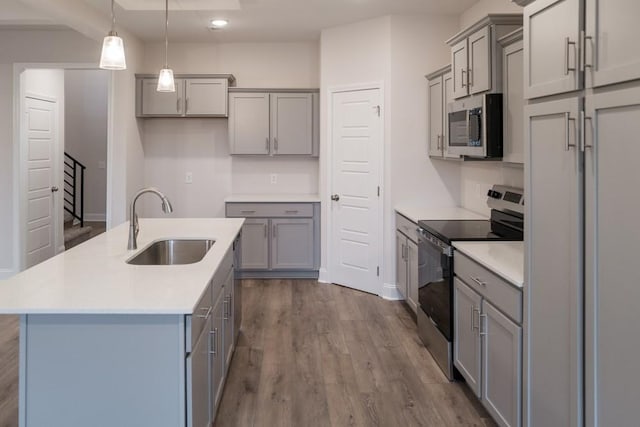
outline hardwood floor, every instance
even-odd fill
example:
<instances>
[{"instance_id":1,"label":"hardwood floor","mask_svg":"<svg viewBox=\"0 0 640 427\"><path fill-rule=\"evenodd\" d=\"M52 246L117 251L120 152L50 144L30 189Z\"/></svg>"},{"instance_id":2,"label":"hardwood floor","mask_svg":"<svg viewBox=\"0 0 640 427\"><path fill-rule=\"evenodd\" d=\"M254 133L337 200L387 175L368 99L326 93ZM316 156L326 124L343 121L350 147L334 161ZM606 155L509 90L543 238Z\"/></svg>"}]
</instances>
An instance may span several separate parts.
<instances>
[{"instance_id":1,"label":"hardwood floor","mask_svg":"<svg viewBox=\"0 0 640 427\"><path fill-rule=\"evenodd\" d=\"M401 302L386 301L375 296L337 286L322 284L309 280L245 280L243 284L243 327L232 363L217 417L216 426L306 426L495 426L464 384L448 382L417 337L415 323ZM17 427L18 377L18 316L0 316L0 427Z\"/></svg>"},{"instance_id":2,"label":"hardwood floor","mask_svg":"<svg viewBox=\"0 0 640 427\"><path fill-rule=\"evenodd\" d=\"M387 301L371 295L338 286L321 284L310 280L246 280L243 284L243 328L230 370L216 421L216 427L229 426L489 426L495 425L464 384L448 382L418 338L415 323L403 303Z\"/></svg>"}]
</instances>

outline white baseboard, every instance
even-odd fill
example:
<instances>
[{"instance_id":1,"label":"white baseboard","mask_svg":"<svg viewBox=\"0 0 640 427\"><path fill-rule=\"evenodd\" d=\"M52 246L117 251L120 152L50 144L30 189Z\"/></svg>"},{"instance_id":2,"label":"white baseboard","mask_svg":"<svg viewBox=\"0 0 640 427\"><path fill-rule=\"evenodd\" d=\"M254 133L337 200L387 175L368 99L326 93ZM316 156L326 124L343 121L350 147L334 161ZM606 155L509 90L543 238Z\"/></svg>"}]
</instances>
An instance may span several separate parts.
<instances>
[{"instance_id":1,"label":"white baseboard","mask_svg":"<svg viewBox=\"0 0 640 427\"><path fill-rule=\"evenodd\" d=\"M86 213L85 216L85 221L94 222L105 222L106 220L106 214L102 213Z\"/></svg>"},{"instance_id":2,"label":"white baseboard","mask_svg":"<svg viewBox=\"0 0 640 427\"><path fill-rule=\"evenodd\" d=\"M8 279L9 278L15 274L13 270L11 269L0 269L0 280Z\"/></svg>"},{"instance_id":3,"label":"white baseboard","mask_svg":"<svg viewBox=\"0 0 640 427\"><path fill-rule=\"evenodd\" d=\"M328 272L326 268L320 268L319 273L318 282L323 283L330 283Z\"/></svg>"},{"instance_id":4,"label":"white baseboard","mask_svg":"<svg viewBox=\"0 0 640 427\"><path fill-rule=\"evenodd\" d=\"M383 291L381 296L383 299L390 300L403 300L404 298L400 293L397 288L396 284L392 283L384 283L383 287Z\"/></svg>"}]
</instances>

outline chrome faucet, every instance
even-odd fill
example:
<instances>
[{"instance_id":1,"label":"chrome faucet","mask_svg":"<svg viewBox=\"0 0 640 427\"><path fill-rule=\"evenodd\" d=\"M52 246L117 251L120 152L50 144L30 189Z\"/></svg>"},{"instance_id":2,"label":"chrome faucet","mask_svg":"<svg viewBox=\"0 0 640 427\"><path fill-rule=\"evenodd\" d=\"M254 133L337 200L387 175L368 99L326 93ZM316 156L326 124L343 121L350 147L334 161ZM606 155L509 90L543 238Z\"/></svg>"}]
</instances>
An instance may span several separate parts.
<instances>
[{"instance_id":1,"label":"chrome faucet","mask_svg":"<svg viewBox=\"0 0 640 427\"><path fill-rule=\"evenodd\" d=\"M151 187L139 190L134 196L130 205L130 222L128 244L128 250L137 250L137 236L139 232L139 228L138 217L136 211L136 201L142 194L149 193L155 194L161 199L163 212L167 213L171 213L173 210L171 203L165 195L155 188Z\"/></svg>"}]
</instances>

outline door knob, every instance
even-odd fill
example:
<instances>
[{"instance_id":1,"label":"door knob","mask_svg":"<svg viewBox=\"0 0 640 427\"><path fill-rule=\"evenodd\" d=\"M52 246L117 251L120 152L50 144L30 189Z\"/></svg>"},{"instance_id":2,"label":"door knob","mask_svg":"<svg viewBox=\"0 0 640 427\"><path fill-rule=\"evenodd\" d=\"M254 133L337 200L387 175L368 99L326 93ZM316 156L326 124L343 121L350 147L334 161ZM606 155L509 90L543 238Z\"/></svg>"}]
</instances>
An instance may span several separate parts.
<instances>
[{"instance_id":1,"label":"door knob","mask_svg":"<svg viewBox=\"0 0 640 427\"><path fill-rule=\"evenodd\" d=\"M334 194L332 195L331 196L331 200L334 201L339 201L340 198L338 194Z\"/></svg>"},{"instance_id":2,"label":"door knob","mask_svg":"<svg viewBox=\"0 0 640 427\"><path fill-rule=\"evenodd\" d=\"M58 187L54 186L53 187L52 185L51 190L52 193L57 192L59 191Z\"/></svg>"}]
</instances>

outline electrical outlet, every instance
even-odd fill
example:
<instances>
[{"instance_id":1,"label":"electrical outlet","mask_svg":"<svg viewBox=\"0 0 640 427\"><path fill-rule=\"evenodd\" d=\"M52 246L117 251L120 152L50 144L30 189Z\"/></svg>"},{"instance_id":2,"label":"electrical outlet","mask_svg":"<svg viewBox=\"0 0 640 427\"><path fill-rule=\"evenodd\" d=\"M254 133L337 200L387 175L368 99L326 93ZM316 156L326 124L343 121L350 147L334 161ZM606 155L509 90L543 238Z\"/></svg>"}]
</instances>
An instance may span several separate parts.
<instances>
[{"instance_id":1,"label":"electrical outlet","mask_svg":"<svg viewBox=\"0 0 640 427\"><path fill-rule=\"evenodd\" d=\"M270 177L270 183L273 184L277 184L277 174L271 174Z\"/></svg>"},{"instance_id":2,"label":"electrical outlet","mask_svg":"<svg viewBox=\"0 0 640 427\"><path fill-rule=\"evenodd\" d=\"M193 183L193 176L192 172L186 172L185 175L185 182L186 184L190 184Z\"/></svg>"}]
</instances>

